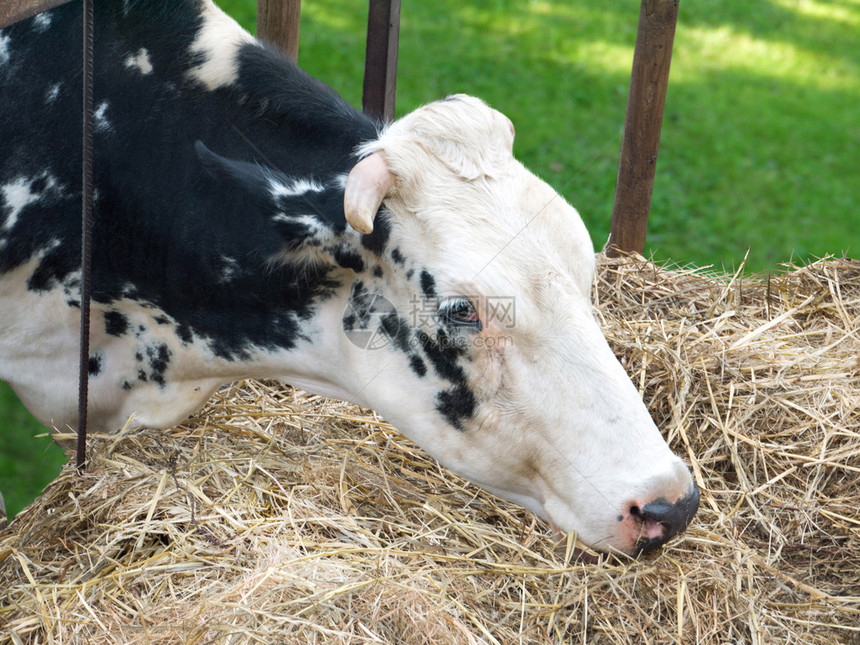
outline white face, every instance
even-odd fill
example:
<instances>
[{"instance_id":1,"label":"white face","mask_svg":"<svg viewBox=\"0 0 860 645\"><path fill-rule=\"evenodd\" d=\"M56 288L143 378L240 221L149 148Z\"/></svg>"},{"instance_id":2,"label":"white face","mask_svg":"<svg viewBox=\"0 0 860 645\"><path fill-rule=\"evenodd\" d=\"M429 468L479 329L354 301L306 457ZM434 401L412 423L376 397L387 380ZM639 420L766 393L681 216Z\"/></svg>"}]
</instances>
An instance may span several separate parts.
<instances>
[{"instance_id":1,"label":"white face","mask_svg":"<svg viewBox=\"0 0 860 645\"><path fill-rule=\"evenodd\" d=\"M390 226L381 278L357 280L359 293L380 293L393 307L386 330L390 341L384 348L352 356L353 365L367 364L361 397L445 465L492 492L523 505L565 531L575 531L585 543L632 553L653 546L686 527L698 502L689 471L666 445L625 371L615 359L592 313L590 295L595 264L592 244L578 213L550 188L511 157L513 130L505 117L471 97L458 97L421 108L392 125L369 152L381 150L395 181L384 200Z\"/></svg>"}]
</instances>

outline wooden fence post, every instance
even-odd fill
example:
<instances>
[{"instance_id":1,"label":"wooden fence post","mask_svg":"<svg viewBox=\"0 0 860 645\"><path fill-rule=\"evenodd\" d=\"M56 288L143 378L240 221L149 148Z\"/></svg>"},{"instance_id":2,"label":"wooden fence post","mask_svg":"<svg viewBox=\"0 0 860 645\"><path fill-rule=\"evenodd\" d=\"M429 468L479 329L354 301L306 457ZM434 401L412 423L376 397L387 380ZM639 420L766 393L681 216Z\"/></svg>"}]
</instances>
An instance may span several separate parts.
<instances>
[{"instance_id":1,"label":"wooden fence post","mask_svg":"<svg viewBox=\"0 0 860 645\"><path fill-rule=\"evenodd\" d=\"M301 0L258 0L257 23L257 37L261 40L273 43L279 47L295 62L298 56L300 16Z\"/></svg>"},{"instance_id":2,"label":"wooden fence post","mask_svg":"<svg viewBox=\"0 0 860 645\"><path fill-rule=\"evenodd\" d=\"M70 0L0 0L0 28L3 28L69 1Z\"/></svg>"},{"instance_id":3,"label":"wooden fence post","mask_svg":"<svg viewBox=\"0 0 860 645\"><path fill-rule=\"evenodd\" d=\"M370 0L369 6L362 108L365 113L379 119L390 121L394 120L396 80L400 15L400 0Z\"/></svg>"},{"instance_id":4,"label":"wooden fence post","mask_svg":"<svg viewBox=\"0 0 860 645\"><path fill-rule=\"evenodd\" d=\"M643 253L655 172L657 155L666 95L679 0L642 0L640 10L638 27L614 202L606 251L610 255L617 255L618 251Z\"/></svg>"}]
</instances>

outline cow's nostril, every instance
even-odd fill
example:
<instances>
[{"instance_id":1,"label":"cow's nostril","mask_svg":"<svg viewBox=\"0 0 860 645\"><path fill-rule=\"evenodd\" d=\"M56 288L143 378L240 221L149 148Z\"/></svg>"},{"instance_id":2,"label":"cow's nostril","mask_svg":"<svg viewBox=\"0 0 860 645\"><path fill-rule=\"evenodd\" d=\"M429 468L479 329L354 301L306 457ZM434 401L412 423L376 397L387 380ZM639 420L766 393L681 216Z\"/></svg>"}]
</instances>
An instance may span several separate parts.
<instances>
[{"instance_id":1,"label":"cow's nostril","mask_svg":"<svg viewBox=\"0 0 860 645\"><path fill-rule=\"evenodd\" d=\"M641 510L639 516L643 519L649 519L659 523L664 526L668 534L666 540L685 529L697 511L699 503L699 492L694 483L687 495L673 503L668 502L665 498L659 498L645 505Z\"/></svg>"},{"instance_id":2,"label":"cow's nostril","mask_svg":"<svg viewBox=\"0 0 860 645\"><path fill-rule=\"evenodd\" d=\"M630 507L630 514L636 518L643 528L643 534L637 546L637 552L644 552L660 546L683 531L688 526L698 509L700 496L698 488L694 482L688 493L682 498L674 502L670 502L663 497L656 499L641 507L635 505Z\"/></svg>"}]
</instances>

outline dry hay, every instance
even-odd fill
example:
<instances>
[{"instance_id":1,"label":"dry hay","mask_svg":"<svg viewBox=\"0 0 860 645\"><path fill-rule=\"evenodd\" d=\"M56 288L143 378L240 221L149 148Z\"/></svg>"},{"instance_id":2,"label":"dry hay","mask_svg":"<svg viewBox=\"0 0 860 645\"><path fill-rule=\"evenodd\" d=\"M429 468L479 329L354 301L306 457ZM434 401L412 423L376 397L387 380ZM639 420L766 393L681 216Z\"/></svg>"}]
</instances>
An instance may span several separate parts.
<instances>
[{"instance_id":1,"label":"dry hay","mask_svg":"<svg viewBox=\"0 0 860 645\"><path fill-rule=\"evenodd\" d=\"M91 441L89 470L81 477L68 468L0 537L0 643L731 643L858 643L860 635L860 262L834 258L771 277L716 276L693 270L661 268L639 258L602 260L598 278L598 317L675 451L689 459L703 494L700 512L689 531L655 556L635 560L577 558L572 540L556 544L546 526L518 508L484 493L440 468L371 412L270 384L243 382L218 395L197 417L171 431L128 432Z\"/></svg>"}]
</instances>

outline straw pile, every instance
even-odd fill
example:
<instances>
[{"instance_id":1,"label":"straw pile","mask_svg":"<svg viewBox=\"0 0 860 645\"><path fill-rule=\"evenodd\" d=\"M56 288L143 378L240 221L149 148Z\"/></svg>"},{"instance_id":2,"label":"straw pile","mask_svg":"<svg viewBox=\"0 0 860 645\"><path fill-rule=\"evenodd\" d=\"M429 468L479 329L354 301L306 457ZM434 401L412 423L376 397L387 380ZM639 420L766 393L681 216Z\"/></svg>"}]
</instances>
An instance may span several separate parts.
<instances>
[{"instance_id":1,"label":"straw pile","mask_svg":"<svg viewBox=\"0 0 860 645\"><path fill-rule=\"evenodd\" d=\"M659 267L640 258L602 259L597 279L597 316L675 451L689 460L702 492L701 510L690 530L656 555L638 560L580 557L571 538L556 544L548 528L524 511L484 493L440 468L372 412L268 383L242 382L218 394L199 415L171 431L139 431L92 439L90 469L81 478L68 469L0 536L0 643L827 643L860 643L860 262L834 258L770 277L726 276Z\"/></svg>"}]
</instances>

